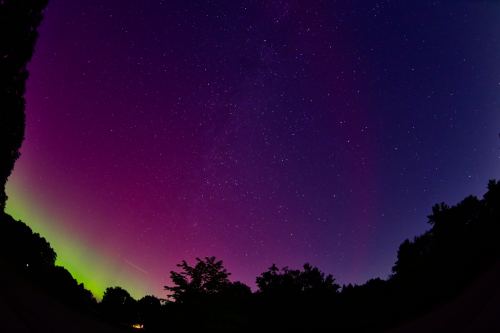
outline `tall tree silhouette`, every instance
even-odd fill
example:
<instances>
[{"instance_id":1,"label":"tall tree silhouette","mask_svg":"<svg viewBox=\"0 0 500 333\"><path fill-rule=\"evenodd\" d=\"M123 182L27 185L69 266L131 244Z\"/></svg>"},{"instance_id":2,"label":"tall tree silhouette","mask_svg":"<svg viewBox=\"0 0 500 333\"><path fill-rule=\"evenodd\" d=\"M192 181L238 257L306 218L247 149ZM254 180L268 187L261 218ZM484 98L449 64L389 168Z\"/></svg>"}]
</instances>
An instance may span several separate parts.
<instances>
[{"instance_id":1,"label":"tall tree silhouette","mask_svg":"<svg viewBox=\"0 0 500 333\"><path fill-rule=\"evenodd\" d=\"M38 35L37 29L43 18L42 10L47 6L49 0L2 0L0 4L0 162L0 209L4 210L7 197L5 190L6 182L14 167L15 161L19 158L21 145L24 139L25 123L25 101L24 97L26 81L29 73L26 68L27 63L31 60Z\"/></svg>"},{"instance_id":2,"label":"tall tree silhouette","mask_svg":"<svg viewBox=\"0 0 500 333\"><path fill-rule=\"evenodd\" d=\"M217 261L215 257L205 257L204 260L196 258L197 262L194 267L188 265L186 261L176 265L184 270L178 273L171 270L171 278L176 286L172 287L165 286L165 290L174 292L167 297L173 298L176 302L167 302L165 306L165 316L163 320L168 324L168 329L172 331L193 332L238 332L245 331L249 324L248 318L250 309L250 301L252 294L249 287L239 282L230 282L228 278L230 274L223 266L223 261Z\"/></svg>"},{"instance_id":3,"label":"tall tree silhouette","mask_svg":"<svg viewBox=\"0 0 500 333\"><path fill-rule=\"evenodd\" d=\"M109 318L116 321L127 324L135 324L137 320L137 302L124 288L118 287L108 287L104 293L102 301L100 305L104 314Z\"/></svg>"},{"instance_id":4,"label":"tall tree silhouette","mask_svg":"<svg viewBox=\"0 0 500 333\"><path fill-rule=\"evenodd\" d=\"M257 314L253 315L257 318L260 327L266 327L268 331L292 332L307 331L321 331L332 330L328 323L334 321L336 311L335 306L340 286L336 283L332 275L326 275L317 268L307 263L303 265L303 270L294 270L287 267L280 269L274 264L265 272L255 279L259 290L255 295L259 305L256 309Z\"/></svg>"},{"instance_id":5,"label":"tall tree silhouette","mask_svg":"<svg viewBox=\"0 0 500 333\"><path fill-rule=\"evenodd\" d=\"M171 279L178 286L172 287L164 286L165 290L172 291L174 295L168 296L173 298L178 302L184 302L189 299L198 297L203 294L212 294L220 292L226 289L227 285L231 282L227 279L230 274L222 265L222 261L215 261L216 257L206 257L204 261L198 258L195 259L199 262L193 267L189 266L185 260L176 267L182 267L184 271L179 273L171 271Z\"/></svg>"}]
</instances>

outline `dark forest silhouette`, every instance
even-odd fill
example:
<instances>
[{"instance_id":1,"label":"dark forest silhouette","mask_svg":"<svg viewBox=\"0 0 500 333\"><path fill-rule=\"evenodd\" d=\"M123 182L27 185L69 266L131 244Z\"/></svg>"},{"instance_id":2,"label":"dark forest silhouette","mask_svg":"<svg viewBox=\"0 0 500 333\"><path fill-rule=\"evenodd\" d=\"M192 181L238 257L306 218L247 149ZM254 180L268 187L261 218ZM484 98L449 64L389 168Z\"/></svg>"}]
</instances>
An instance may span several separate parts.
<instances>
[{"instance_id":1,"label":"dark forest silhouette","mask_svg":"<svg viewBox=\"0 0 500 333\"><path fill-rule=\"evenodd\" d=\"M158 332L181 330L185 332L224 332L301 331L324 330L342 332L377 332L396 325L426 311L458 294L500 258L500 243L497 239L500 231L500 182L490 180L482 200L470 195L455 206L436 204L427 219L431 229L411 240L407 239L400 245L391 275L385 281L379 278L369 280L363 285L337 285L333 277L306 263L301 270L273 266L256 278L257 291L252 293L250 288L241 282L230 282L230 274L215 257L197 258L195 266L189 266L185 260L178 266L182 272L170 271L174 286L165 286L167 300L148 295L137 301L125 290L119 286L106 288L102 301L97 303L91 292L77 282L65 268L55 265L57 255L46 240L21 221L16 221L4 211L6 199L5 184L14 167L24 136L25 119L24 108L25 83L28 76L26 65L31 59L38 34L36 30L43 18L42 11L48 1L3 0L0 4L0 176L2 183L0 194L0 236L0 259L33 284L58 301L101 320L127 327L138 325L149 331Z\"/></svg>"},{"instance_id":2,"label":"dark forest silhouette","mask_svg":"<svg viewBox=\"0 0 500 333\"><path fill-rule=\"evenodd\" d=\"M97 303L90 292L77 282L66 269L55 265L56 254L47 241L24 224L3 213L1 217L1 234L6 236L1 241L2 253L10 264L56 299L77 309L92 310L102 320L124 326L141 325L148 331L165 331L171 329L193 332L207 331L230 332L320 330L333 330L341 332L364 332L381 331L427 311L437 304L457 295L500 258L500 244L497 240L500 230L500 182L490 180L483 200L470 195L453 207L442 203L433 207L428 219L431 229L411 240L407 239L400 245L393 273L385 281L379 278L369 280L363 285L337 285L333 277L306 263L301 271L285 267L281 269L273 265L256 279L258 290L252 293L249 287L242 283L229 281L230 274L215 257L197 258L195 266L191 266L185 261L177 265L181 272L171 271L172 286L165 286L168 300L148 295L137 301L125 290L119 287L107 288L102 301Z\"/></svg>"},{"instance_id":3,"label":"dark forest silhouette","mask_svg":"<svg viewBox=\"0 0 500 333\"><path fill-rule=\"evenodd\" d=\"M31 60L38 35L37 29L43 18L42 10L47 6L48 0L6 0L0 2L0 123L0 169L0 208L4 210L7 197L5 191L6 182L14 167L15 161L19 158L21 145L24 139L25 125L25 102L24 95L26 88L26 81L29 74L26 68L27 63Z\"/></svg>"}]
</instances>

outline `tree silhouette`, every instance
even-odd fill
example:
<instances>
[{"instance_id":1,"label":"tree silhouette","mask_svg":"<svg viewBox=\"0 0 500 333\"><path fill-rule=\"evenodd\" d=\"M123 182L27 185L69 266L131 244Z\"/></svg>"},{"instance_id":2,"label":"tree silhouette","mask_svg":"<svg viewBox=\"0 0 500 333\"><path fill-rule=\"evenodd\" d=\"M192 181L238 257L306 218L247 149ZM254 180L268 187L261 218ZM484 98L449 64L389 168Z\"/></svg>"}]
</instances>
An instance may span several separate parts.
<instances>
[{"instance_id":1,"label":"tree silhouette","mask_svg":"<svg viewBox=\"0 0 500 333\"><path fill-rule=\"evenodd\" d=\"M29 74L26 68L27 63L31 60L38 35L37 29L43 17L42 10L48 5L48 0L5 0L0 2L0 126L0 210L4 210L7 198L5 187L7 180L13 170L15 161L19 158L21 145L24 139L25 121L25 85Z\"/></svg>"},{"instance_id":2,"label":"tree silhouette","mask_svg":"<svg viewBox=\"0 0 500 333\"><path fill-rule=\"evenodd\" d=\"M239 297L248 296L252 294L250 287L239 281L235 281L237 282L230 282L228 283L222 288L220 293L226 296L231 297Z\"/></svg>"},{"instance_id":3,"label":"tree silhouette","mask_svg":"<svg viewBox=\"0 0 500 333\"><path fill-rule=\"evenodd\" d=\"M198 298L203 295L217 293L223 291L230 282L228 279L229 273L222 267L222 261L215 261L216 257L205 257L205 261L198 258L195 259L199 262L193 267L189 266L185 260L183 260L182 264L177 264L177 267L181 267L185 271L179 273L172 271L170 272L172 281L177 285L173 287L164 286L165 290L174 292L173 294L168 296L176 301L181 303L194 298Z\"/></svg>"},{"instance_id":4,"label":"tree silhouette","mask_svg":"<svg viewBox=\"0 0 500 333\"><path fill-rule=\"evenodd\" d=\"M34 274L39 274L39 270L45 270L55 265L57 254L46 240L37 233L33 233L31 228L21 221L15 221L8 213L0 212L0 234L5 236L0 243L0 247L5 258L15 266L25 272L29 275Z\"/></svg>"},{"instance_id":5,"label":"tree silhouette","mask_svg":"<svg viewBox=\"0 0 500 333\"><path fill-rule=\"evenodd\" d=\"M494 263L500 259L500 245L498 238L500 231L500 183L495 180L490 180L487 186L488 190L481 200L474 196L468 196L456 205L450 206L444 203L434 205L427 221L433 227L422 235L415 237L413 241L407 239L401 244L397 255L398 259L392 270L394 274L389 279L394 304L399 304L391 310L399 320L419 312L444 299L452 297L458 293Z\"/></svg>"},{"instance_id":6,"label":"tree silhouette","mask_svg":"<svg viewBox=\"0 0 500 333\"><path fill-rule=\"evenodd\" d=\"M245 330L249 325L248 321L251 292L249 287L240 282L231 283L228 279L230 274L223 266L223 261L217 261L215 257L205 257L204 261L196 257L197 263L193 268L184 261L176 266L184 271L179 273L171 271L171 278L176 286L172 287L165 286L165 290L173 292L169 297L176 301L166 303L164 321L168 324L168 328L173 331L181 330L185 332L239 332Z\"/></svg>"},{"instance_id":7,"label":"tree silhouette","mask_svg":"<svg viewBox=\"0 0 500 333\"><path fill-rule=\"evenodd\" d=\"M154 296L146 295L137 302L139 308L144 311L149 311L152 309L156 309L160 307L161 307L161 300Z\"/></svg>"},{"instance_id":8,"label":"tree silhouette","mask_svg":"<svg viewBox=\"0 0 500 333\"><path fill-rule=\"evenodd\" d=\"M146 295L137 302L138 316L138 323L142 325L146 330L153 329L158 325L158 319L162 305L161 304L161 300L154 296Z\"/></svg>"},{"instance_id":9,"label":"tree silhouette","mask_svg":"<svg viewBox=\"0 0 500 333\"><path fill-rule=\"evenodd\" d=\"M337 291L340 287L331 274L326 276L319 269L307 263L303 265L303 270L294 270L287 267L280 269L274 264L265 272L255 279L259 290L255 295L259 303L257 318L260 322L258 327L266 327L270 331L322 331L327 330L329 321L325 320L327 316L331 318L336 312L334 305L338 295Z\"/></svg>"},{"instance_id":10,"label":"tree silhouette","mask_svg":"<svg viewBox=\"0 0 500 333\"><path fill-rule=\"evenodd\" d=\"M118 287L108 287L105 292L102 300L100 305L101 305L104 314L109 318L118 322L131 325L136 323L137 319L137 301L133 298L130 295L124 288Z\"/></svg>"},{"instance_id":11,"label":"tree silhouette","mask_svg":"<svg viewBox=\"0 0 500 333\"><path fill-rule=\"evenodd\" d=\"M70 272L65 268L61 266L54 266L42 277L38 277L38 279L42 279L45 288L49 293L67 304L78 305L93 306L97 303L91 292L85 288L83 283L78 284L77 280L73 278Z\"/></svg>"},{"instance_id":12,"label":"tree silhouette","mask_svg":"<svg viewBox=\"0 0 500 333\"><path fill-rule=\"evenodd\" d=\"M292 270L287 267L282 268L280 272L274 263L267 272L262 273L260 277L257 277L256 282L260 292L263 293L273 293L286 294L304 292L336 292L340 287L335 281L332 275L328 275L325 279L325 274L320 271L317 267L313 267L308 263L303 265L304 271L296 270Z\"/></svg>"},{"instance_id":13,"label":"tree silhouette","mask_svg":"<svg viewBox=\"0 0 500 333\"><path fill-rule=\"evenodd\" d=\"M426 231L422 236L415 236L413 242L407 239L400 245L397 255L398 260L396 261L395 265L392 269L393 272L399 276L405 275L409 276L416 273L421 272L428 263L428 259L432 248L433 240L433 235L430 231Z\"/></svg>"}]
</instances>

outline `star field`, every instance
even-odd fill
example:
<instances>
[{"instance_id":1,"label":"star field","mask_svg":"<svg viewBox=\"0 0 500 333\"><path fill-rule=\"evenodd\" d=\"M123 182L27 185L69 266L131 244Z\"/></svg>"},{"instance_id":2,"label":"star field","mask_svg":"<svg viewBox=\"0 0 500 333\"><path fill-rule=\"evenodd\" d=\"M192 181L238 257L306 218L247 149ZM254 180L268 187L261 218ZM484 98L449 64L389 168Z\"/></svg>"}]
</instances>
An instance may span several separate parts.
<instances>
[{"instance_id":1,"label":"star field","mask_svg":"<svg viewBox=\"0 0 500 333\"><path fill-rule=\"evenodd\" d=\"M120 285L137 298L149 294L164 296L163 285L170 285L169 274L182 259L193 264L195 257L216 256L232 274L231 280L240 280L255 289L255 277L272 265L297 268L308 262L335 277L338 283L363 283L374 277L386 278L395 261L399 243L430 228L426 218L435 202L454 204L469 194L483 195L488 179L499 178L498 150L500 79L499 55L500 5L494 1L389 2L283 1L103 1L51 0L45 12L27 86L26 135L19 160L7 186L7 211L47 237L58 254L58 261L100 298L106 287Z\"/></svg>"}]
</instances>

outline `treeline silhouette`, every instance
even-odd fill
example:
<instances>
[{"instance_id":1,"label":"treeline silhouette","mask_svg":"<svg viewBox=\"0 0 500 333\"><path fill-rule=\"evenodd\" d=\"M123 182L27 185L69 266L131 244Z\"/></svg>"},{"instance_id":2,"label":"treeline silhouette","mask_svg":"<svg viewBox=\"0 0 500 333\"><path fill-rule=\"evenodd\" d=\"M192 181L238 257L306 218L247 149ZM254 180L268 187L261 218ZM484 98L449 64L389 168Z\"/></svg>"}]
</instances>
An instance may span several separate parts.
<instances>
[{"instance_id":1,"label":"treeline silhouette","mask_svg":"<svg viewBox=\"0 0 500 333\"><path fill-rule=\"evenodd\" d=\"M185 261L178 265L182 272L171 271L171 276L174 286L165 286L168 299L146 296L137 301L122 287L107 287L101 303L97 303L91 292L77 282L65 268L55 265L57 255L46 240L21 221L16 221L4 211L6 201L5 184L12 171L24 138L25 118L25 85L28 74L25 66L31 59L47 0L2 0L0 4L0 212L0 264L4 265L1 273L8 274L10 268L55 299L71 307L99 319L129 328L134 325L152 332L176 331L191 332L283 332L297 331L377 332L399 324L426 311L458 294L500 258L499 226L500 210L500 182L490 181L483 199L470 196L454 206L443 204L434 206L429 216L430 230L412 240L407 239L399 247L397 261L392 269L393 274L386 279L371 279L363 285L337 285L333 277L306 263L301 270L272 266L255 279L258 290L252 293L249 287L242 283L229 281L230 274L215 257L200 258L193 267Z\"/></svg>"},{"instance_id":2,"label":"treeline silhouette","mask_svg":"<svg viewBox=\"0 0 500 333\"><path fill-rule=\"evenodd\" d=\"M4 210L7 197L5 190L6 182L14 167L15 162L20 156L20 149L24 139L25 125L25 101L26 81L28 77L27 63L31 60L38 35L37 29L43 18L42 10L47 6L49 0L2 0L0 4L0 162L0 211Z\"/></svg>"},{"instance_id":3,"label":"treeline silhouette","mask_svg":"<svg viewBox=\"0 0 500 333\"><path fill-rule=\"evenodd\" d=\"M65 304L82 308L95 308L97 303L91 292L84 288L83 283L78 284L77 280L73 278L70 272L62 266L55 266L57 255L45 238L41 237L38 233L33 233L30 227L21 221L16 221L9 215L3 212L0 215L0 234L3 235L0 245L1 256L4 264L8 265L20 273L30 282Z\"/></svg>"},{"instance_id":4,"label":"treeline silhouette","mask_svg":"<svg viewBox=\"0 0 500 333\"><path fill-rule=\"evenodd\" d=\"M377 332L400 324L409 319L424 313L441 302L447 301L458 294L500 258L500 244L497 240L500 226L500 182L492 180L487 184L488 191L481 200L471 195L452 207L443 203L434 206L428 219L431 229L411 240L407 239L399 247L397 261L392 269L393 273L386 279L371 279L363 285L350 285L339 286L331 275L326 276L317 268L305 263L303 270L294 270L287 267L280 269L274 265L255 279L258 290L252 294L249 287L239 282L229 282L229 274L220 262L214 258L197 259L197 264L191 268L185 261L178 265L182 272L171 271L171 277L175 286L165 286L171 300L156 303L155 312L135 311L142 314L141 322L147 330L160 332L169 329L196 332L206 331L229 332L324 330L343 332Z\"/></svg>"},{"instance_id":5,"label":"treeline silhouette","mask_svg":"<svg viewBox=\"0 0 500 333\"><path fill-rule=\"evenodd\" d=\"M306 263L302 269L279 268L273 265L256 279L257 291L253 292L243 283L229 281L230 274L215 257L197 258L193 267L185 261L178 265L180 272L171 271L172 286L165 286L167 300L148 295L137 301L122 287L107 287L101 302L97 303L90 292L77 282L65 268L55 266L56 254L47 241L24 224L3 213L0 224L2 235L8 235L1 243L3 254L10 253L5 259L53 297L77 309L91 310L98 319L126 327L137 326L153 332L163 332L169 330L181 330L185 332L279 332L305 330L324 330L340 332L378 332L400 324L409 319L424 313L436 305L457 295L500 258L500 244L497 240L500 226L500 183L492 179L488 184L488 190L482 199L470 196L451 208L444 203L434 206L428 218L431 229L411 240L407 239L400 245L392 274L386 279L372 279L361 285L338 285L332 275L326 275L317 268Z\"/></svg>"}]
</instances>

